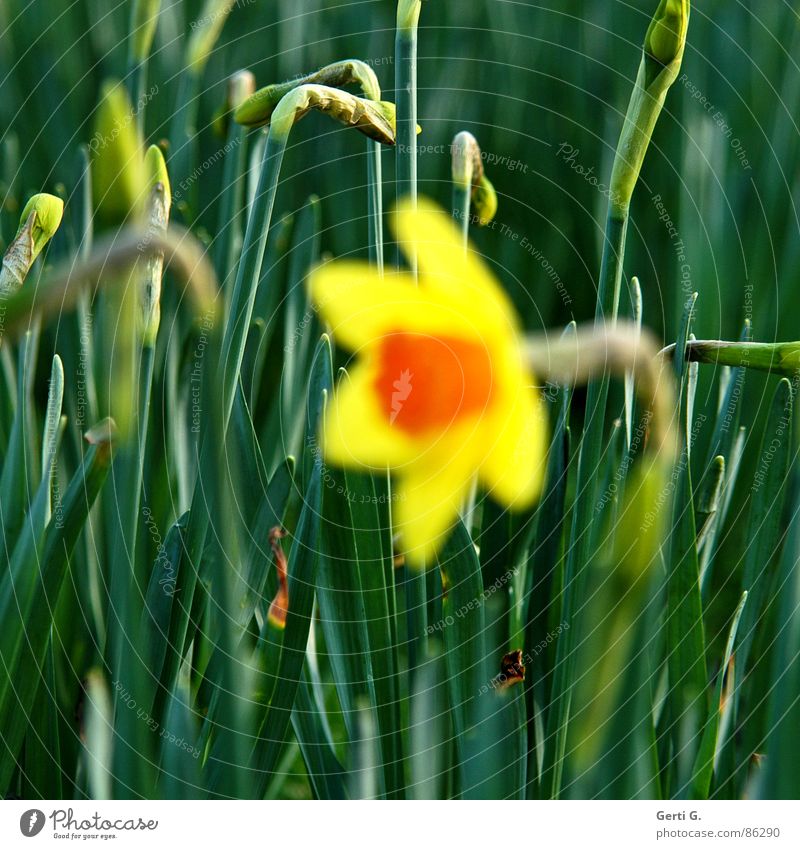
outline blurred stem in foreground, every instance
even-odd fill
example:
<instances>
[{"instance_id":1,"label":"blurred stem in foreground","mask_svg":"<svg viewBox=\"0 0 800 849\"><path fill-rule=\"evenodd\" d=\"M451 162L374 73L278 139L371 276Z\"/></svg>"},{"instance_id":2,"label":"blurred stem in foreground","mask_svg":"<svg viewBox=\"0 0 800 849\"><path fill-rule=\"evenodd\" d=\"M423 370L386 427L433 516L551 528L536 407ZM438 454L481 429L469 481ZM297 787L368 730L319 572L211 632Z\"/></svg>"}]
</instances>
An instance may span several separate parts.
<instances>
[{"instance_id":1,"label":"blurred stem in foreground","mask_svg":"<svg viewBox=\"0 0 800 849\"><path fill-rule=\"evenodd\" d=\"M668 90L677 77L684 51L689 19L689 0L661 0L646 35L639 70L623 125L612 170L607 219L594 325L599 329L615 325L618 311L630 203L653 131ZM588 383L585 424L579 454L573 521L565 570L563 619L572 626L558 642L552 705L549 712L544 770L545 785L553 799L560 796L575 671L575 649L582 637L580 626L575 628L578 607L586 582L587 566L591 558L591 525L594 520L596 479L604 443L605 416L610 378L604 374Z\"/></svg>"},{"instance_id":2,"label":"blurred stem in foreground","mask_svg":"<svg viewBox=\"0 0 800 849\"><path fill-rule=\"evenodd\" d=\"M110 573L109 664L117 693L122 687L141 704L149 704L152 680L139 652L138 629L148 580L147 565L138 546L144 460L146 451L156 340L160 322L160 303L165 251L158 247L148 250L150 235L166 236L171 205L171 190L165 162L160 149L152 145L144 156L144 167L149 193L146 203L148 231L141 245L145 258L133 268L132 280L137 285L135 319L136 323L134 394L134 426L132 432L125 435L114 458L112 470L116 510L111 511L118 520L113 528ZM148 754L152 740L144 723L124 702L118 702L115 714L116 747L115 752L114 786L118 797L150 793L154 782Z\"/></svg>"}]
</instances>

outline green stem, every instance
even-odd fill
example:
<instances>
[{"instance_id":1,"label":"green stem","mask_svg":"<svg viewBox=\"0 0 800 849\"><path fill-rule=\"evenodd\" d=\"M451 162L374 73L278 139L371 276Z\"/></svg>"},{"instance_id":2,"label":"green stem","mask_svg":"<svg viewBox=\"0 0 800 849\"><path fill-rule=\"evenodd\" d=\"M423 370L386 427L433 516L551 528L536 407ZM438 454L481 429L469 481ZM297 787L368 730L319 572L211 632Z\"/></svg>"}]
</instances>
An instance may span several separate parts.
<instances>
[{"instance_id":1,"label":"green stem","mask_svg":"<svg viewBox=\"0 0 800 849\"><path fill-rule=\"evenodd\" d=\"M154 361L154 347L146 344L141 350L138 377L137 433L122 448L114 464L119 471L114 477L118 524L113 529L113 554L110 568L109 663L113 678L112 686L128 693L140 704L147 704L146 691L150 685L136 639L140 618L141 603L147 578L137 557L136 544L137 539ZM114 778L115 798L132 798L152 792L152 782L148 776L147 752L150 748L149 728L125 700L117 701L115 713L115 731L117 738Z\"/></svg>"},{"instance_id":2,"label":"green stem","mask_svg":"<svg viewBox=\"0 0 800 849\"><path fill-rule=\"evenodd\" d=\"M396 188L398 200L409 196L415 203L417 195L417 30L415 26L409 29L398 29L395 42L396 60L396 162L397 167Z\"/></svg>"},{"instance_id":3,"label":"green stem","mask_svg":"<svg viewBox=\"0 0 800 849\"><path fill-rule=\"evenodd\" d=\"M378 267L382 275L384 266L383 204L382 191L382 163L381 158L382 146L378 141L367 140L368 211L369 223L369 260Z\"/></svg>"},{"instance_id":4,"label":"green stem","mask_svg":"<svg viewBox=\"0 0 800 849\"><path fill-rule=\"evenodd\" d=\"M572 529L564 576L564 595L562 621L569 622L570 628L558 639L553 686L553 697L548 718L548 741L543 772L543 787L549 786L551 798L558 798L560 793L574 678L575 661L580 635L578 607L583 597L589 563L592 558L591 543L593 526L597 521L595 498L597 475L604 444L605 415L610 379L605 375L588 383L583 436L580 446ZM615 323L618 310L628 218L627 211L622 217L612 208L607 220L594 326L598 328Z\"/></svg>"},{"instance_id":5,"label":"green stem","mask_svg":"<svg viewBox=\"0 0 800 849\"><path fill-rule=\"evenodd\" d=\"M395 43L396 135L396 189L398 201L409 196L414 204L417 198L417 22L415 17L409 26L398 24ZM425 659L426 646L427 608L426 574L424 568L412 569L405 567L406 612L408 633L408 656L409 668L413 670ZM416 278L417 268L416 255L406 255L413 274ZM398 268L401 261L400 249L398 244L396 261Z\"/></svg>"}]
</instances>

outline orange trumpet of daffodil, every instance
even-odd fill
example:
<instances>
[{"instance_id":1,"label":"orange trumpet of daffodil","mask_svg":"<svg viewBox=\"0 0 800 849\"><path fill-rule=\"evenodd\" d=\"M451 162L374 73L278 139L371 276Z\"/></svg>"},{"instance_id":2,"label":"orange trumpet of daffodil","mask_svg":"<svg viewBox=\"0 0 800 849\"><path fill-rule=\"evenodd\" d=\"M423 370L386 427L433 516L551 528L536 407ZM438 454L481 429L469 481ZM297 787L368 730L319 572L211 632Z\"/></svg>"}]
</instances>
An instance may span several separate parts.
<instances>
[{"instance_id":1,"label":"orange trumpet of daffodil","mask_svg":"<svg viewBox=\"0 0 800 849\"><path fill-rule=\"evenodd\" d=\"M310 277L311 295L339 345L353 352L356 360L334 394L324 425L323 444L326 461L345 467L390 468L398 481L392 514L407 559L418 566L434 555L446 537L476 475L494 499L511 508L530 507L541 489L547 445L546 417L534 378L525 364L519 320L507 296L481 259L467 246L449 217L431 202L419 200L417 208L403 202L393 214L393 229L406 255L418 261L418 286L410 272L380 274L376 267L362 261L333 260L317 268Z\"/></svg>"}]
</instances>

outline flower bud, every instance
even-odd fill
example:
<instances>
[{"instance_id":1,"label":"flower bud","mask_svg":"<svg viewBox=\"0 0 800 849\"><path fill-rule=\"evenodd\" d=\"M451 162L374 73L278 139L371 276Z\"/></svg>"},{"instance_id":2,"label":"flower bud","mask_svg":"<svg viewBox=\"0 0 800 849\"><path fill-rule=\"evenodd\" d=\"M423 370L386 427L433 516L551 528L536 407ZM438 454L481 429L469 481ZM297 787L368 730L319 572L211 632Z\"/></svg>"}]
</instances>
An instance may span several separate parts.
<instances>
[{"instance_id":1,"label":"flower bud","mask_svg":"<svg viewBox=\"0 0 800 849\"><path fill-rule=\"evenodd\" d=\"M0 295L10 295L22 285L34 261L57 230L62 220L64 204L60 198L45 192L32 196L23 209L18 230L15 237L9 245L3 258L0 274Z\"/></svg>"},{"instance_id":2,"label":"flower bud","mask_svg":"<svg viewBox=\"0 0 800 849\"><path fill-rule=\"evenodd\" d=\"M645 38L644 48L646 52L664 66L671 63L683 53L686 37L689 15L689 0L662 0L652 20Z\"/></svg>"},{"instance_id":3,"label":"flower bud","mask_svg":"<svg viewBox=\"0 0 800 849\"><path fill-rule=\"evenodd\" d=\"M470 200L475 212L475 217L480 226L485 226L493 220L496 214L498 204L496 191L486 175L484 170L482 153L479 144L473 135L465 130L456 135L451 146L451 158L452 180L459 189L465 190L471 185Z\"/></svg>"},{"instance_id":4,"label":"flower bud","mask_svg":"<svg viewBox=\"0 0 800 849\"><path fill-rule=\"evenodd\" d=\"M303 85L294 89L281 100L271 117L271 132L286 136L293 125L312 110L323 112L346 126L353 127L372 139L387 145L395 145L396 124L394 104L382 101L374 102L361 98L342 90L321 85Z\"/></svg>"},{"instance_id":5,"label":"flower bud","mask_svg":"<svg viewBox=\"0 0 800 849\"><path fill-rule=\"evenodd\" d=\"M145 156L145 170L149 189L148 208L149 221L146 242L155 234L165 234L167 229L171 205L171 196L170 183L165 161L161 149L154 144L148 150ZM140 335L144 345L154 345L160 322L160 300L163 274L164 250L156 248L149 251L140 288L139 321Z\"/></svg>"},{"instance_id":6,"label":"flower bud","mask_svg":"<svg viewBox=\"0 0 800 849\"><path fill-rule=\"evenodd\" d=\"M613 167L609 194L610 208L616 218L626 217L630 202L653 132L669 89L677 77L684 52L689 20L689 0L661 0L645 37L642 59L621 132Z\"/></svg>"},{"instance_id":7,"label":"flower bud","mask_svg":"<svg viewBox=\"0 0 800 849\"><path fill-rule=\"evenodd\" d=\"M88 145L92 155L94 205L98 213L114 221L125 219L132 211L136 212L143 204L144 169L142 151L143 145L126 88L114 80L103 84L102 99L97 112L94 134Z\"/></svg>"},{"instance_id":8,"label":"flower bud","mask_svg":"<svg viewBox=\"0 0 800 849\"><path fill-rule=\"evenodd\" d=\"M341 88L348 85L359 85L364 96L369 100L380 101L381 89L373 69L363 61L351 59L330 64L305 76L261 88L236 107L234 118L238 123L251 127L263 126L269 123L273 112L283 97L301 85L322 85L334 88Z\"/></svg>"}]
</instances>

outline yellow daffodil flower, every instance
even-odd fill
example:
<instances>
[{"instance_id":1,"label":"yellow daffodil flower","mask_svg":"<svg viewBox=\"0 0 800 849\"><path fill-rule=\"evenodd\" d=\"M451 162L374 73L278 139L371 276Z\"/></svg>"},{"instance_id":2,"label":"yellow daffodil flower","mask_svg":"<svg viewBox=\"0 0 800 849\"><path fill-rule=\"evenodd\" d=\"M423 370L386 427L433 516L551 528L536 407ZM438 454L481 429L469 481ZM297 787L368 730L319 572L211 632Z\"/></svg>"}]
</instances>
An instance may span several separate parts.
<instances>
[{"instance_id":1,"label":"yellow daffodil flower","mask_svg":"<svg viewBox=\"0 0 800 849\"><path fill-rule=\"evenodd\" d=\"M417 258L419 286L409 272L380 275L377 269L362 261L332 261L315 269L310 278L311 295L340 345L354 352L357 360L336 392L328 411L324 432L324 451L327 461L346 467L392 468L398 482L393 516L407 559L419 565L436 553L450 528L476 474L493 497L508 507L529 507L541 489L547 442L546 416L532 375L525 364L517 315L499 284L472 249L465 249L461 236L448 216L432 203L420 200L417 208L402 203L393 216L393 229L406 254Z\"/></svg>"}]
</instances>

